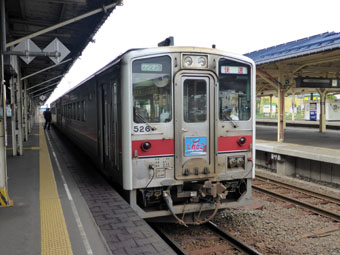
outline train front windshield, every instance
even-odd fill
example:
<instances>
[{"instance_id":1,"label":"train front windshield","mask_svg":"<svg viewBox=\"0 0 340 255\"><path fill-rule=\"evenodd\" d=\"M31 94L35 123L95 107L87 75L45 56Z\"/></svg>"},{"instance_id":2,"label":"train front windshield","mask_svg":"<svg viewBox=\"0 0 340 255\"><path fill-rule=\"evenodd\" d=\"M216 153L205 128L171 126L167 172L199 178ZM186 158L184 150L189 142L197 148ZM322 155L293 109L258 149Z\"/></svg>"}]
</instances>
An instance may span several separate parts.
<instances>
[{"instance_id":1,"label":"train front windshield","mask_svg":"<svg viewBox=\"0 0 340 255\"><path fill-rule=\"evenodd\" d=\"M134 118L134 123L161 123L170 122L172 118L172 106L171 73L171 59L167 56L158 57L145 59L135 60L132 65L132 71L134 106L133 104Z\"/></svg>"},{"instance_id":2,"label":"train front windshield","mask_svg":"<svg viewBox=\"0 0 340 255\"><path fill-rule=\"evenodd\" d=\"M241 120L245 121L250 119L251 105L250 68L250 66L245 64L225 59L221 59L219 65L219 116L220 120L225 121L232 121Z\"/></svg>"}]
</instances>

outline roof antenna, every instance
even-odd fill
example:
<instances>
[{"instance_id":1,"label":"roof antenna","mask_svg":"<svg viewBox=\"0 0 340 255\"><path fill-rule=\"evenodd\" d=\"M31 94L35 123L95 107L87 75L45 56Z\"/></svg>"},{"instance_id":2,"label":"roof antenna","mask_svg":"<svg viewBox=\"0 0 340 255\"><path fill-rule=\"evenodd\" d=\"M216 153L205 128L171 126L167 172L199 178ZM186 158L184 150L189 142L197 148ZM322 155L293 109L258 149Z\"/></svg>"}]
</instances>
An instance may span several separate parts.
<instances>
[{"instance_id":1,"label":"roof antenna","mask_svg":"<svg viewBox=\"0 0 340 255\"><path fill-rule=\"evenodd\" d=\"M212 44L212 48L215 49L216 49L216 45L214 44Z\"/></svg>"},{"instance_id":2,"label":"roof antenna","mask_svg":"<svg viewBox=\"0 0 340 255\"><path fill-rule=\"evenodd\" d=\"M171 36L162 41L158 43L158 47L167 46L174 46L174 38L175 37Z\"/></svg>"}]
</instances>

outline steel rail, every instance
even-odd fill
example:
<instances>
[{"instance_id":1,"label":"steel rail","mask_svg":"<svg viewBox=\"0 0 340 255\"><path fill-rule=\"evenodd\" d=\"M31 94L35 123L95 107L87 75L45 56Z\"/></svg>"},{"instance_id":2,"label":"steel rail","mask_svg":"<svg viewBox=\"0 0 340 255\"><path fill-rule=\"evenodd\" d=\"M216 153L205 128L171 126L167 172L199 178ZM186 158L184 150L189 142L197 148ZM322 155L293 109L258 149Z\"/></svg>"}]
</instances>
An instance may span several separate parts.
<instances>
[{"instance_id":1,"label":"steel rail","mask_svg":"<svg viewBox=\"0 0 340 255\"><path fill-rule=\"evenodd\" d=\"M256 179L263 181L264 181L269 184L272 183L279 186L287 188L285 187L288 187L289 188L307 195L311 195L320 199L326 200L330 201L335 204L340 205L340 199L314 191L300 187L298 187L292 184L290 184L276 180L260 175L257 174Z\"/></svg>"},{"instance_id":2,"label":"steel rail","mask_svg":"<svg viewBox=\"0 0 340 255\"><path fill-rule=\"evenodd\" d=\"M205 224L207 225L209 229L220 236L231 244L237 249L247 254L253 255L260 255L263 254L259 252L253 248L241 241L236 238L229 233L225 231L220 228L214 223L210 221L209 222Z\"/></svg>"},{"instance_id":3,"label":"steel rail","mask_svg":"<svg viewBox=\"0 0 340 255\"><path fill-rule=\"evenodd\" d=\"M338 222L340 222L340 214L326 210L311 204L301 201L298 200L271 190L263 188L254 184L252 185L253 189L254 189L272 196L298 205L302 207L306 208L320 215L322 215Z\"/></svg>"},{"instance_id":4,"label":"steel rail","mask_svg":"<svg viewBox=\"0 0 340 255\"><path fill-rule=\"evenodd\" d=\"M180 247L179 243L174 240L162 229L157 225L159 224L153 224L155 223L148 222L149 224L163 240L178 254L180 255L184 255L188 254L185 250Z\"/></svg>"}]
</instances>

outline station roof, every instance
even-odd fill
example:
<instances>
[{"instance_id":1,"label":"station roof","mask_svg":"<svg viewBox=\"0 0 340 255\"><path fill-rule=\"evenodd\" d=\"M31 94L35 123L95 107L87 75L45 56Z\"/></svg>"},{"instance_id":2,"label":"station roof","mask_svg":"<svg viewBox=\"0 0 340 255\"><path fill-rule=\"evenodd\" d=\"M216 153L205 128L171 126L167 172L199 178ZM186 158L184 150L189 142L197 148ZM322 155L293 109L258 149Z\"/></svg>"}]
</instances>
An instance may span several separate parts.
<instances>
[{"instance_id":1,"label":"station roof","mask_svg":"<svg viewBox=\"0 0 340 255\"><path fill-rule=\"evenodd\" d=\"M115 7L120 4L121 0L97 0L93 1L83 0L31 0L27 1L19 0L5 0L6 26L6 51L11 51L14 49L9 46L16 46L14 43L26 37L30 38L34 33L45 30L59 24L64 25L32 38L31 39L41 50L48 46L56 37L71 52L63 59L68 61L53 68L28 78L27 77L29 92L34 97L39 98L39 95L46 95L45 101L72 65L81 54L88 43L92 41L95 34ZM56 64L48 57L40 56L28 64L19 59L19 68L20 66L21 78ZM5 57L5 77L8 77L14 73L9 60L9 56ZM97 13L82 19L78 17L84 14L88 14L97 9ZM79 18L78 21L65 25L66 21ZM34 86L48 80L52 80L40 86Z\"/></svg>"},{"instance_id":2,"label":"station roof","mask_svg":"<svg viewBox=\"0 0 340 255\"><path fill-rule=\"evenodd\" d=\"M293 94L320 92L320 88L328 93L340 94L340 33L332 32L326 32L320 34L290 42L244 54L252 59L256 62L257 76L256 85L257 95L276 95L278 92L278 88L283 87L286 95ZM316 83L311 87L305 87L297 86L296 80L305 78L313 78L329 80L334 79L338 80L336 86L324 89L321 85Z\"/></svg>"},{"instance_id":3,"label":"station roof","mask_svg":"<svg viewBox=\"0 0 340 255\"><path fill-rule=\"evenodd\" d=\"M338 49L340 48L340 33L330 32L324 33L305 38L290 42L267 48L249 53L245 54L247 56L253 59L258 65L287 59L307 55L313 54L329 50Z\"/></svg>"}]
</instances>

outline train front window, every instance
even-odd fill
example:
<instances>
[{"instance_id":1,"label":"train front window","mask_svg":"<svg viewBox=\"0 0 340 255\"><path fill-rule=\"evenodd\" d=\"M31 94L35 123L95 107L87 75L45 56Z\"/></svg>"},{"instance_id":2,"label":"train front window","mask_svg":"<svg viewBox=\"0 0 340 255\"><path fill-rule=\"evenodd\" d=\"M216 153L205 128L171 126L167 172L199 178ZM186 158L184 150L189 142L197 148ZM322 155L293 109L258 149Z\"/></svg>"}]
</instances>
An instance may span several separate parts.
<instances>
[{"instance_id":1,"label":"train front window","mask_svg":"<svg viewBox=\"0 0 340 255\"><path fill-rule=\"evenodd\" d=\"M251 106L251 91L250 66L245 64L225 59L221 59L219 63L219 119L222 121L250 120Z\"/></svg>"},{"instance_id":2,"label":"train front window","mask_svg":"<svg viewBox=\"0 0 340 255\"><path fill-rule=\"evenodd\" d=\"M163 123L170 122L172 118L172 101L171 78L171 59L167 56L163 56L161 57L157 57L137 60L133 62L132 67L133 96L134 100L133 105L133 117L135 123Z\"/></svg>"},{"instance_id":3,"label":"train front window","mask_svg":"<svg viewBox=\"0 0 340 255\"><path fill-rule=\"evenodd\" d=\"M184 102L183 106L184 116L184 121L188 123L205 122L207 118L207 85L205 80L197 79L186 79L183 86L184 94Z\"/></svg>"}]
</instances>

